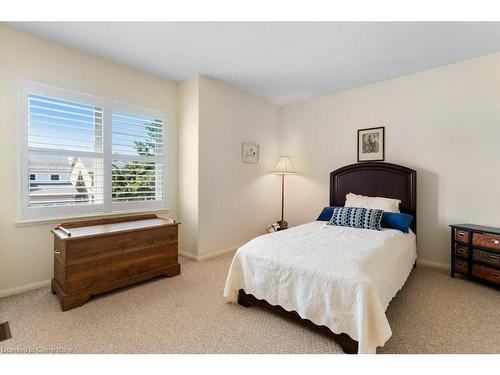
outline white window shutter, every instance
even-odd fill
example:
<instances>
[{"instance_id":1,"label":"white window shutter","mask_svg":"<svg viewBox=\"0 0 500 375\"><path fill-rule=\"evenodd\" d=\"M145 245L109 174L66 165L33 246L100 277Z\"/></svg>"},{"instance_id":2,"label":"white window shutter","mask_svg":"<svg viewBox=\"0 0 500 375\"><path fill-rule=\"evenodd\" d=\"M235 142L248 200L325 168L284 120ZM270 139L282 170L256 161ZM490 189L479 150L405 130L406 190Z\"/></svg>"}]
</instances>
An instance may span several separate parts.
<instances>
[{"instance_id":1,"label":"white window shutter","mask_svg":"<svg viewBox=\"0 0 500 375\"><path fill-rule=\"evenodd\" d=\"M103 204L103 159L102 148L103 126L103 111L101 107L29 93L28 98L28 128L27 147L28 151L26 176L35 175L34 180L29 177L27 207L52 207Z\"/></svg>"},{"instance_id":2,"label":"white window shutter","mask_svg":"<svg viewBox=\"0 0 500 375\"><path fill-rule=\"evenodd\" d=\"M88 95L28 82L25 97L27 117L23 148L26 152L23 156L21 183L22 188L21 219L37 219L69 217L97 213L165 209L166 188L165 126L163 113Z\"/></svg>"}]
</instances>

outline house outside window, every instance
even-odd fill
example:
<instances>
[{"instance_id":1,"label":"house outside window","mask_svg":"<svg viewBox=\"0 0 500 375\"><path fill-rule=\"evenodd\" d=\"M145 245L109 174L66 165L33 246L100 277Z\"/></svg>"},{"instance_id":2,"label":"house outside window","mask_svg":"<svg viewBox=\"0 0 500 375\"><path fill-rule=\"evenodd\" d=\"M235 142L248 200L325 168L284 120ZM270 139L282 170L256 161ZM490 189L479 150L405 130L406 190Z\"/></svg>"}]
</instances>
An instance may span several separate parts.
<instances>
[{"instance_id":1,"label":"house outside window","mask_svg":"<svg viewBox=\"0 0 500 375\"><path fill-rule=\"evenodd\" d=\"M34 219L55 218L104 213L166 209L166 172L164 143L165 135L164 116L162 112L124 104L109 98L102 98L28 82L23 96L25 103L25 132L23 142L23 164L21 182L23 192L19 210L21 219Z\"/></svg>"}]
</instances>

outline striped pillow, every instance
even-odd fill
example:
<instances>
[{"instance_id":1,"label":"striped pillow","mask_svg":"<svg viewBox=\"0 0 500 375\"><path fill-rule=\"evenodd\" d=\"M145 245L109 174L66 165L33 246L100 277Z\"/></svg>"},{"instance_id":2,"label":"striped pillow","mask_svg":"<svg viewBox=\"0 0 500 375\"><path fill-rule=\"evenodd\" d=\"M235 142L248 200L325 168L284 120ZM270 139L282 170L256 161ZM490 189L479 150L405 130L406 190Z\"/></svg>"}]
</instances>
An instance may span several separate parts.
<instances>
[{"instance_id":1,"label":"striped pillow","mask_svg":"<svg viewBox=\"0 0 500 375\"><path fill-rule=\"evenodd\" d=\"M381 221L384 210L352 207L335 207L333 210L333 214L328 224L331 225L342 226L366 229L381 230Z\"/></svg>"}]
</instances>

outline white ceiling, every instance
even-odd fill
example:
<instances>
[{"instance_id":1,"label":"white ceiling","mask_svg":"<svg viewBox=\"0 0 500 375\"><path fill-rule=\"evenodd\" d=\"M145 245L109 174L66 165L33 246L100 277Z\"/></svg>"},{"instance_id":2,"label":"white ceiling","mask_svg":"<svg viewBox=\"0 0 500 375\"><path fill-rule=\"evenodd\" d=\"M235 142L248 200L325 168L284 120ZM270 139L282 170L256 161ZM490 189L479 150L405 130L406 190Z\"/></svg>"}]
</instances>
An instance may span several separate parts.
<instances>
[{"instance_id":1,"label":"white ceiling","mask_svg":"<svg viewBox=\"0 0 500 375\"><path fill-rule=\"evenodd\" d=\"M291 22L287 23L269 22L232 22L228 23L210 22L75 22L67 23L45 22L21 22L10 25L81 50L178 81L200 74L216 78L280 105L336 92L495 52L500 51L500 23L469 23L369 22L350 23L332 22Z\"/></svg>"}]
</instances>

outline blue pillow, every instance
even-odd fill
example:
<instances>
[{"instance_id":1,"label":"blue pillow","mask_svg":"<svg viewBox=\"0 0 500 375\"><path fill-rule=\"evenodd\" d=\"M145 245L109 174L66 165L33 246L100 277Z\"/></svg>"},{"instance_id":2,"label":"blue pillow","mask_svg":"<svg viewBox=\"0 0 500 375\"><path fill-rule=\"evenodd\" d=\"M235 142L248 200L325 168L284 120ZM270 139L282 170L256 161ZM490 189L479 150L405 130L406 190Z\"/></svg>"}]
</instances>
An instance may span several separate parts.
<instances>
[{"instance_id":1,"label":"blue pillow","mask_svg":"<svg viewBox=\"0 0 500 375\"><path fill-rule=\"evenodd\" d=\"M329 221L333 215L333 209L336 207L325 207L320 214L316 220L317 221Z\"/></svg>"},{"instance_id":2,"label":"blue pillow","mask_svg":"<svg viewBox=\"0 0 500 375\"><path fill-rule=\"evenodd\" d=\"M381 231L381 221L384 210L351 207L334 207L332 217L328 223L330 225L342 226L375 230Z\"/></svg>"},{"instance_id":3,"label":"blue pillow","mask_svg":"<svg viewBox=\"0 0 500 375\"><path fill-rule=\"evenodd\" d=\"M410 225L413 220L413 216L403 213L383 212L381 223L381 227L399 230L408 234Z\"/></svg>"}]
</instances>

